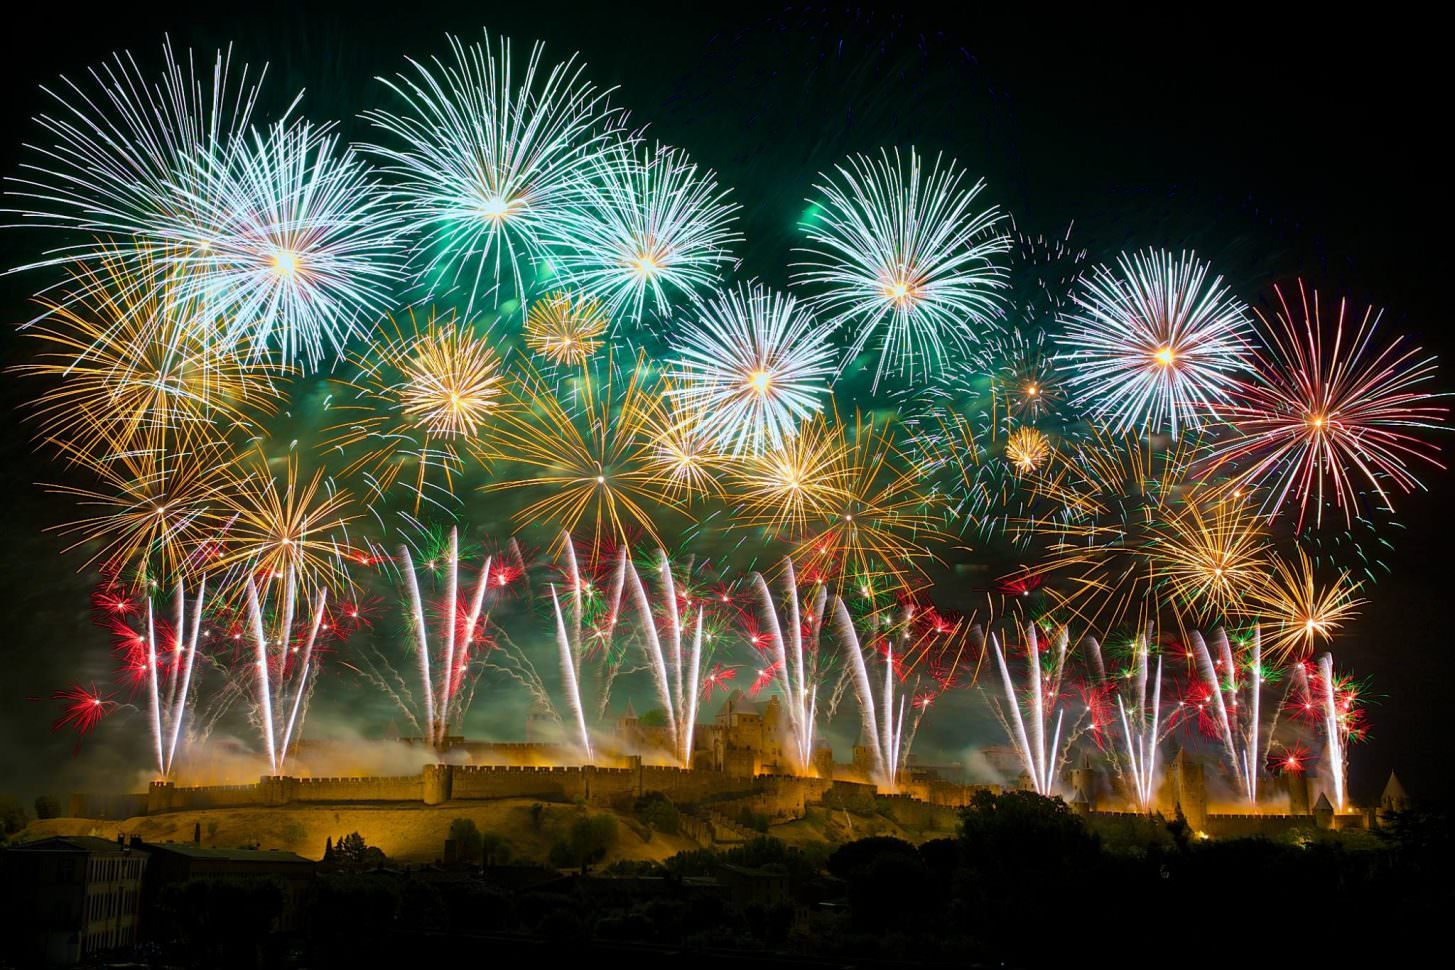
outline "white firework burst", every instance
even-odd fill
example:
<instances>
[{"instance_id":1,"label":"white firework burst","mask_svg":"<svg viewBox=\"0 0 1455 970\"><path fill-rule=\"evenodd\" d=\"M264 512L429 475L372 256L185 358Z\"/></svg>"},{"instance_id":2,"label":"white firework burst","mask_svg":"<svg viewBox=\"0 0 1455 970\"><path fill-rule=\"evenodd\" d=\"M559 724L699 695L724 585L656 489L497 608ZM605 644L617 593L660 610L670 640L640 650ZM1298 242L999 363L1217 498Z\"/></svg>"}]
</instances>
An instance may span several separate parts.
<instances>
[{"instance_id":1,"label":"white firework burst","mask_svg":"<svg viewBox=\"0 0 1455 970\"><path fill-rule=\"evenodd\" d=\"M669 394L679 400L685 408L702 415L708 433L732 454L773 449L795 435L801 421L821 411L833 370L829 333L793 297L775 292L759 283L728 290L701 307L697 321L679 326L679 339L675 342Z\"/></svg>"},{"instance_id":2,"label":"white firework burst","mask_svg":"<svg viewBox=\"0 0 1455 970\"><path fill-rule=\"evenodd\" d=\"M887 374L906 374L910 380L934 374L949 355L963 353L993 324L1000 307L1000 291L1006 287L1005 271L995 258L1009 251L1010 240L997 229L1004 217L995 206L978 210L975 203L985 183L969 182L963 169L953 159L942 166L939 156L927 169L913 148L906 155L884 151L879 159L857 154L836 168L836 175L823 174L814 208L801 225L812 245L798 250L807 257L795 265L794 283L816 288L815 306L831 323L851 325L853 334L845 365L873 342L878 354L874 384Z\"/></svg>"},{"instance_id":3,"label":"white firework burst","mask_svg":"<svg viewBox=\"0 0 1455 970\"><path fill-rule=\"evenodd\" d=\"M398 227L365 163L350 151L337 151L337 134L305 123L279 123L238 143L236 150L209 167L205 181L191 200L200 217L200 232L186 243L188 273L178 295L198 301L201 323L215 327L222 348L243 347L256 356L275 346L283 363L290 366L303 357L316 368L327 348L336 352L354 333L361 319L376 318L392 306L391 286L398 280Z\"/></svg>"},{"instance_id":4,"label":"white firework burst","mask_svg":"<svg viewBox=\"0 0 1455 970\"><path fill-rule=\"evenodd\" d=\"M19 226L64 230L76 237L17 270L70 265L74 276L88 268L119 265L132 270L148 270L141 285L156 285L173 271L169 260L153 258L163 251L185 257L204 229L195 199L205 194L208 174L248 128L263 71L251 80L246 65L234 73L229 50L216 52L209 73L198 74L199 62L190 50L175 55L169 43L163 46L164 69L159 82L150 81L128 53L89 70L89 82L61 78L58 87L42 89L56 102L53 111L35 118L46 138L28 147L34 157L21 165L21 175L9 179L6 194L19 201L7 213L19 217ZM72 298L82 300L94 294L82 288Z\"/></svg>"},{"instance_id":5,"label":"white firework burst","mask_svg":"<svg viewBox=\"0 0 1455 970\"><path fill-rule=\"evenodd\" d=\"M1168 429L1175 438L1182 428L1200 428L1227 401L1250 357L1250 322L1244 304L1232 295L1220 276L1208 280L1208 263L1200 263L1193 254L1151 250L1119 257L1118 272L1101 265L1086 276L1073 296L1074 308L1061 315L1061 343L1067 388L1074 402L1088 410L1092 418L1117 433L1138 430L1154 433Z\"/></svg>"},{"instance_id":6,"label":"white firework burst","mask_svg":"<svg viewBox=\"0 0 1455 970\"><path fill-rule=\"evenodd\" d=\"M532 45L522 71L517 69L507 37L493 45L487 31L483 42L470 45L450 36L451 59L411 63L413 72L382 80L404 103L398 111L370 110L363 117L398 140L398 146L365 146L398 181L391 194L412 231L417 278L431 291L465 288L467 317L477 298L511 292L524 303L530 266L545 256L546 239L559 235L569 195L587 167L606 149L616 114L607 103L608 95L583 78L585 67L575 56L547 67L540 43Z\"/></svg>"},{"instance_id":7,"label":"white firework burst","mask_svg":"<svg viewBox=\"0 0 1455 970\"><path fill-rule=\"evenodd\" d=\"M729 248L743 239L734 227L738 206L727 201L727 190L719 188L715 172L700 169L678 150L659 146L655 150L622 141L593 163L588 180L575 195L572 218L554 243L551 265L570 285L603 301L611 318L639 321L648 298L660 314L668 310L670 292L686 295L715 286L734 259Z\"/></svg>"}]
</instances>

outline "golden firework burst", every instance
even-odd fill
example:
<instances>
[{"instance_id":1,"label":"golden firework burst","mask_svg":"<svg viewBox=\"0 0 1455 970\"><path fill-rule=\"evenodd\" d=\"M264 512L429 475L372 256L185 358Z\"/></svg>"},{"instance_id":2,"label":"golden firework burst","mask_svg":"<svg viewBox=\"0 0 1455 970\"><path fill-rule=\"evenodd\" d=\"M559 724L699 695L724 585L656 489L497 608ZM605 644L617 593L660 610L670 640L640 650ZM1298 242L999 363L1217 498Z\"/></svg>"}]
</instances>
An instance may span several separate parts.
<instances>
[{"instance_id":1,"label":"golden firework burst","mask_svg":"<svg viewBox=\"0 0 1455 970\"><path fill-rule=\"evenodd\" d=\"M609 357L585 367L557 384L527 366L513 390L515 400L500 427L496 455L505 466L484 489L488 491L527 489L545 493L515 513L517 523L548 525L554 534L582 535L583 523L591 529L593 549L604 541L625 542L637 531L660 544L657 521L662 510L684 511L679 492L661 473L650 429L660 421L661 396L650 380L642 358L623 374Z\"/></svg>"},{"instance_id":2,"label":"golden firework burst","mask_svg":"<svg viewBox=\"0 0 1455 970\"><path fill-rule=\"evenodd\" d=\"M455 483L471 462L486 463L489 453L486 441L508 399L502 361L487 333L483 335L451 314L431 313L422 319L411 313L405 321L388 319L381 339L350 360L358 373L343 384L345 402L337 407L349 419L333 428L335 435L327 444L348 454L357 446L365 449L346 466L343 475L362 473L372 494L382 496L396 484L405 483L413 495L415 514L425 500L437 505L454 496Z\"/></svg>"},{"instance_id":3,"label":"golden firework burst","mask_svg":"<svg viewBox=\"0 0 1455 970\"><path fill-rule=\"evenodd\" d=\"M123 452L184 452L232 438L258 434L260 419L277 412L283 377L272 370L266 358L243 349L217 350L211 325L202 319L195 302L182 296L180 270L167 270L162 257L145 254L137 258L106 257L93 267L72 268L70 281L55 299L40 299L47 312L39 323L21 332L43 346L32 362L11 368L12 373L49 379L52 386L28 407L38 424L37 437L60 448L64 455L105 457Z\"/></svg>"},{"instance_id":4,"label":"golden firework burst","mask_svg":"<svg viewBox=\"0 0 1455 970\"><path fill-rule=\"evenodd\" d=\"M846 476L853 463L844 455L848 445L821 414L802 425L797 435L785 441L777 448L736 458L727 468L728 495L737 509L734 522L744 526L762 528L772 537L804 535L812 522L834 514L846 492Z\"/></svg>"},{"instance_id":5,"label":"golden firework burst","mask_svg":"<svg viewBox=\"0 0 1455 970\"><path fill-rule=\"evenodd\" d=\"M1049 459L1052 449L1050 442L1046 435L1034 427L1024 426L1013 430L1007 438L1005 449L1006 457L1017 471L1024 474L1036 471Z\"/></svg>"},{"instance_id":6,"label":"golden firework burst","mask_svg":"<svg viewBox=\"0 0 1455 970\"><path fill-rule=\"evenodd\" d=\"M1272 571L1254 593L1257 614L1264 625L1266 653L1274 660L1308 657L1318 643L1328 641L1344 623L1354 618L1365 601L1357 596L1359 584L1351 580L1349 571L1342 570L1327 584L1319 584L1314 563L1303 550L1299 548L1296 560L1276 555L1272 560Z\"/></svg>"},{"instance_id":7,"label":"golden firework burst","mask_svg":"<svg viewBox=\"0 0 1455 970\"><path fill-rule=\"evenodd\" d=\"M1195 493L1156 524L1145 549L1152 562L1155 581L1165 583L1178 603L1199 620L1245 614L1247 600L1264 580L1268 569L1268 539L1259 526L1258 517L1237 500Z\"/></svg>"},{"instance_id":8,"label":"golden firework burst","mask_svg":"<svg viewBox=\"0 0 1455 970\"><path fill-rule=\"evenodd\" d=\"M85 546L91 551L82 568L95 565L104 572L142 586L168 583L177 578L187 579L211 565L212 548L209 542L217 508L223 505L230 457L219 448L203 445L189 452L129 451L116 442L107 442L101 449L104 459L70 450L64 456L85 468L96 480L96 486L48 485L50 491L73 498L84 513L79 519L54 528L63 535L78 537L65 551Z\"/></svg>"},{"instance_id":9,"label":"golden firework burst","mask_svg":"<svg viewBox=\"0 0 1455 970\"><path fill-rule=\"evenodd\" d=\"M721 491L718 476L727 461L718 437L713 433L702 407L672 395L668 384L664 381L658 404L644 415L643 430L650 444L650 465L666 489L677 498L688 501Z\"/></svg>"},{"instance_id":10,"label":"golden firework burst","mask_svg":"<svg viewBox=\"0 0 1455 970\"><path fill-rule=\"evenodd\" d=\"M349 541L348 524L357 517L348 491L336 488L320 468L303 477L296 452L273 462L260 443L252 453L230 469L226 490L228 502L212 510L218 549L213 568L230 571L239 581L251 576L265 584L294 577L308 590L350 584L343 562L359 555Z\"/></svg>"},{"instance_id":11,"label":"golden firework burst","mask_svg":"<svg viewBox=\"0 0 1455 970\"><path fill-rule=\"evenodd\" d=\"M558 365L580 366L600 349L609 325L607 313L598 299L555 290L532 302L525 319L524 336L527 347L534 353Z\"/></svg>"},{"instance_id":12,"label":"golden firework burst","mask_svg":"<svg viewBox=\"0 0 1455 970\"><path fill-rule=\"evenodd\" d=\"M900 589L917 587L923 580L920 563L931 556L927 543L942 536L931 513L930 499L922 488L923 470L896 445L892 424L856 413L851 423L832 417L832 434L838 443L832 450L839 467L834 472L835 490L825 498L826 511L808 518L806 533L795 551L795 558L810 565L819 576L886 576Z\"/></svg>"},{"instance_id":13,"label":"golden firework burst","mask_svg":"<svg viewBox=\"0 0 1455 970\"><path fill-rule=\"evenodd\" d=\"M1029 497L1029 511L1017 524L1045 545L1037 559L1007 579L1016 586L1044 581L1053 606L1091 626L1107 629L1129 622L1140 628L1158 619L1161 605L1158 576L1149 551L1161 537L1160 529L1184 495L1198 442L1189 435L1175 441L1101 431L1075 447L1054 450L1042 469L1023 478Z\"/></svg>"}]
</instances>

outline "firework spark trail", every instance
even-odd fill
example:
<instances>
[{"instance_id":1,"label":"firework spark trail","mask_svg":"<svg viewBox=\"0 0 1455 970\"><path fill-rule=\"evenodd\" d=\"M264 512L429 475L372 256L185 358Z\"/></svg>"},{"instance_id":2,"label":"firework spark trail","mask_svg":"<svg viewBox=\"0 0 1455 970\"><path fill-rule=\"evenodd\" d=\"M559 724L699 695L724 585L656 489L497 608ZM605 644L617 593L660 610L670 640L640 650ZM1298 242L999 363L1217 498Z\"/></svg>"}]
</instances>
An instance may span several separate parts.
<instances>
[{"instance_id":1,"label":"firework spark trail","mask_svg":"<svg viewBox=\"0 0 1455 970\"><path fill-rule=\"evenodd\" d=\"M166 776L161 717L161 705L158 686L158 665L152 604L149 598L147 605L147 626L146 637L148 653L147 661L149 716L159 773Z\"/></svg>"},{"instance_id":2,"label":"firework spark trail","mask_svg":"<svg viewBox=\"0 0 1455 970\"><path fill-rule=\"evenodd\" d=\"M783 584L788 606L787 626L791 637L792 651L785 646L783 631L770 589L761 573L754 572L752 580L759 599L762 621L771 638L777 669L796 749L795 754L800 771L811 767L813 747L816 742L815 716L817 704L818 684L816 655L811 671L805 652L795 570L791 559L785 559ZM821 585L817 593L811 622L816 635L827 599L827 588Z\"/></svg>"},{"instance_id":3,"label":"firework spark trail","mask_svg":"<svg viewBox=\"0 0 1455 970\"><path fill-rule=\"evenodd\" d=\"M627 558L625 567L634 603L638 611L642 635L647 649L647 657L668 724L669 732L674 739L679 735L672 694L669 688L667 667L658 632L644 585L633 563Z\"/></svg>"},{"instance_id":4,"label":"firework spark trail","mask_svg":"<svg viewBox=\"0 0 1455 970\"><path fill-rule=\"evenodd\" d=\"M290 748L293 736L304 706L304 701L308 691L314 650L320 628L325 615L327 589L320 589L317 594L313 618L303 649L299 666L298 681L293 702L285 726L281 748L285 758Z\"/></svg>"},{"instance_id":5,"label":"firework spark trail","mask_svg":"<svg viewBox=\"0 0 1455 970\"><path fill-rule=\"evenodd\" d=\"M1224 696L1225 686L1218 678L1217 671L1205 640L1199 632L1191 631L1189 635L1194 649L1194 656L1198 672L1208 691L1213 705L1215 721L1226 756L1243 790L1244 797L1253 798L1253 792L1249 785L1249 775L1245 768L1245 760L1239 753L1233 735L1233 730ZM1229 667L1228 675L1232 684L1231 655L1225 636L1220 645L1224 664Z\"/></svg>"},{"instance_id":6,"label":"firework spark trail","mask_svg":"<svg viewBox=\"0 0 1455 970\"><path fill-rule=\"evenodd\" d=\"M299 727L314 666L312 662L315 642L325 614L326 593L322 588L318 591L309 632L300 661L291 662L290 657L298 648L291 646L298 582L297 574L290 567L284 584L282 616L277 635L277 675L273 675L268 636L261 601L253 577L246 581L246 601L249 629L255 642L256 688L259 721L271 774L280 775L285 765L293 737ZM286 718L280 723L279 718L286 712ZM278 742L281 733L282 747Z\"/></svg>"},{"instance_id":7,"label":"firework spark trail","mask_svg":"<svg viewBox=\"0 0 1455 970\"><path fill-rule=\"evenodd\" d=\"M1333 661L1332 654L1326 652L1318 658L1320 677L1320 690L1330 772L1335 790L1335 810L1341 812L1345 810L1346 768L1342 731L1335 699Z\"/></svg>"},{"instance_id":8,"label":"firework spark trail","mask_svg":"<svg viewBox=\"0 0 1455 970\"><path fill-rule=\"evenodd\" d=\"M626 585L636 608L644 650L666 718L676 757L684 764L690 764L692 750L695 710L704 685L700 681L702 669L702 606L696 608L695 629L689 654L684 660L682 649L681 612L677 604L676 584L666 552L660 548L657 555L668 631L670 651L664 649L645 585L631 560L623 551L620 561L621 579L613 587ZM617 615L615 607L610 615L614 619Z\"/></svg>"},{"instance_id":9,"label":"firework spark trail","mask_svg":"<svg viewBox=\"0 0 1455 970\"><path fill-rule=\"evenodd\" d=\"M1148 647L1145 638L1139 637L1136 646L1137 656L1138 698L1130 716L1124 697L1118 691L1117 700L1127 763L1138 804L1142 812L1151 812L1157 766L1157 754L1161 725L1162 658L1158 656L1153 682L1150 716L1145 705L1145 690L1148 668Z\"/></svg>"},{"instance_id":10,"label":"firework spark trail","mask_svg":"<svg viewBox=\"0 0 1455 970\"><path fill-rule=\"evenodd\" d=\"M1064 733L1064 710L1058 702L1070 634L1064 626L1057 633L1055 643L1056 661L1048 684L1041 668L1041 651L1036 627L1033 623L1027 630L1026 643L1028 652L1027 693L1033 723L1028 734L1020 700L998 638L992 633L989 638L1001 676L1005 699L1004 708L992 702L999 717L1015 745L1035 791L1048 796L1054 792L1056 776L1065 751L1069 749L1070 736ZM1051 735L1050 748L1046 747L1046 732L1050 715L1055 712L1055 725ZM1063 734L1067 740L1063 748Z\"/></svg>"},{"instance_id":11,"label":"firework spark trail","mask_svg":"<svg viewBox=\"0 0 1455 970\"><path fill-rule=\"evenodd\" d=\"M551 594L557 631L557 637L560 654L562 676L579 733L582 751L588 763L592 763L594 759L581 698L576 666L577 662L571 639L568 634L556 589L552 585Z\"/></svg>"},{"instance_id":12,"label":"firework spark trail","mask_svg":"<svg viewBox=\"0 0 1455 970\"><path fill-rule=\"evenodd\" d=\"M206 585L205 577L200 580L196 599L193 605L193 617L190 636L188 638L180 686L173 693L171 724L171 735L164 767L164 773L170 773L173 764L190 693L203 608L205 601ZM186 607L183 584L179 581L177 588L177 636L182 637L186 628ZM176 686L176 677L174 673L172 680Z\"/></svg>"},{"instance_id":13,"label":"firework spark trail","mask_svg":"<svg viewBox=\"0 0 1455 970\"><path fill-rule=\"evenodd\" d=\"M444 742L452 718L463 717L461 686L470 663L470 647L480 620L489 581L492 557L486 557L468 604L462 631L459 622L459 551L458 528L451 528L445 570L445 589L444 644L439 671L434 670L436 661L430 649L428 627L414 563L407 545L400 545L399 554L403 563L412 621L411 625L418 661L426 741L438 745Z\"/></svg>"},{"instance_id":14,"label":"firework spark trail","mask_svg":"<svg viewBox=\"0 0 1455 970\"><path fill-rule=\"evenodd\" d=\"M874 783L880 787L892 792L896 790L909 756L909 747L903 743L903 734L906 697L897 697L897 712L894 682L895 663L892 648L886 652L884 685L880 704L876 707L860 640L843 598L835 598L835 613L836 627L842 646L849 656L852 673L861 713L862 732L871 746L874 758Z\"/></svg>"}]
</instances>

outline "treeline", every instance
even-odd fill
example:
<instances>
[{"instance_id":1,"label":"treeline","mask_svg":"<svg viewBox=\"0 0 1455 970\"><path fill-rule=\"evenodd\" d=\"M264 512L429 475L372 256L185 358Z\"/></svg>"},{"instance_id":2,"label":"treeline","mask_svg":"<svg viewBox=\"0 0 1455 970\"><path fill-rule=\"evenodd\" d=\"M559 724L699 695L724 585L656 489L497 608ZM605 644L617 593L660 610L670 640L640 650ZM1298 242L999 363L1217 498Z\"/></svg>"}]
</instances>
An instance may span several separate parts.
<instances>
[{"instance_id":1,"label":"treeline","mask_svg":"<svg viewBox=\"0 0 1455 970\"><path fill-rule=\"evenodd\" d=\"M282 965L348 967L427 952L464 959L486 951L528 957L548 949L627 949L642 964L690 950L706 965L720 958L853 961L857 966L906 962L993 963L1014 966L1115 962L1125 966L1226 964L1235 950L1244 965L1259 965L1283 952L1306 958L1345 955L1388 939L1399 951L1437 931L1452 901L1450 830L1445 818L1412 812L1396 816L1379 835L1298 831L1276 839L1201 840L1181 820L1139 819L1092 825L1058 799L1013 792L980 795L961 813L959 835L916 845L891 837L866 838L836 847L793 845L765 836L726 850L701 849L677 854L664 863L624 862L593 869L615 837L613 817L583 814L551 852L554 869L515 861L509 844L461 819L452 828L459 864L394 870L356 834L345 836L301 900L293 935L268 934L283 910L283 897L264 888L183 885L165 903L174 914L171 957L198 966ZM655 798L638 807L670 827L672 814Z\"/></svg>"}]
</instances>

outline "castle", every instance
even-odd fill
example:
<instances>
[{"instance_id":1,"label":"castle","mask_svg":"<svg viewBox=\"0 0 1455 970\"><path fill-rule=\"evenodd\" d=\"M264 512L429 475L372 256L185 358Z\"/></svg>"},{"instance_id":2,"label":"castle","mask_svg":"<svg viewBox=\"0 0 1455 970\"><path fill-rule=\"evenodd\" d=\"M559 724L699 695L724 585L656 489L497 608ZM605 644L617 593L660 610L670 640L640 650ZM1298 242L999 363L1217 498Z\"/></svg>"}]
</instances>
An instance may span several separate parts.
<instances>
[{"instance_id":1,"label":"castle","mask_svg":"<svg viewBox=\"0 0 1455 970\"><path fill-rule=\"evenodd\" d=\"M629 702L616 724L613 736L602 740L592 764L580 764L577 749L558 740L559 726L546 712L531 712L524 742L491 742L446 735L417 775L326 777L263 776L256 784L180 787L170 781L153 781L145 794L119 796L73 795L68 813L77 817L120 818L178 810L361 802L442 804L450 801L524 798L614 807L650 792L661 792L680 804L749 810L778 821L803 817L809 805L824 804L880 812L911 826L947 825L946 813L968 804L975 791L1002 787L957 783L930 769L906 768L894 792L882 792L871 781L869 750L857 745L848 764L836 763L829 745L819 745L807 770L799 771L786 759L783 712L776 696L758 705L734 690L713 720L695 725L690 767L674 765L669 728L652 717L639 717ZM1170 764L1154 808L1169 819L1180 813L1192 830L1207 837L1270 834L1302 827L1337 829L1377 827L1390 813L1407 810L1409 800L1397 778L1392 775L1379 807L1338 813L1322 793L1315 801L1307 777L1292 774L1279 781L1280 794L1289 800L1286 812L1222 813L1211 811L1202 763L1182 750ZM1067 801L1076 811L1093 818L1137 814L1115 807L1120 800L1112 779L1088 765L1070 768L1064 779ZM986 759L1012 775L1014 761L989 748ZM424 741L402 738L400 743L417 749Z\"/></svg>"}]
</instances>

